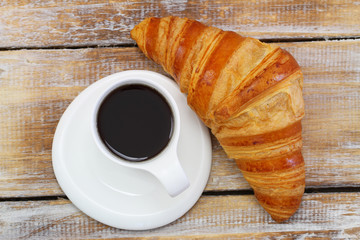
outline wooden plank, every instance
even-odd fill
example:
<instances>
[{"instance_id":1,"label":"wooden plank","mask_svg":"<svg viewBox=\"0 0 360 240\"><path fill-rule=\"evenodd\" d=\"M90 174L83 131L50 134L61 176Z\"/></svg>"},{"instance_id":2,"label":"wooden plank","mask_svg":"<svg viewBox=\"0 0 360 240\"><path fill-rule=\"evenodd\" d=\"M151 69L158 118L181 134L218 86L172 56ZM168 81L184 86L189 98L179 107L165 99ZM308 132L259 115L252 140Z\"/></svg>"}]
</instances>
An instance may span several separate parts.
<instances>
[{"instance_id":1,"label":"wooden plank","mask_svg":"<svg viewBox=\"0 0 360 240\"><path fill-rule=\"evenodd\" d=\"M304 144L303 153L306 160L307 184L309 186L332 185L330 186L352 185L354 179L360 177L359 172L352 172L359 167L358 163L360 159L360 58L359 45L354 42L345 42L345 45L338 45L339 42L334 41L329 43L324 44L300 43L286 44L286 49L293 53L298 60L303 69L305 76L304 96L306 105L305 116L303 127L303 136Z\"/></svg>"},{"instance_id":2,"label":"wooden plank","mask_svg":"<svg viewBox=\"0 0 360 240\"><path fill-rule=\"evenodd\" d=\"M358 185L359 174L360 146L360 47L359 41L333 41L331 42L283 43L279 45L293 54L302 68L304 76L305 117L303 121L303 138L304 146L302 151L306 162L306 187L327 186L346 186ZM214 153L214 170L208 186L210 190L246 188L247 184L243 179L232 160L228 160L215 139L213 143Z\"/></svg>"},{"instance_id":3,"label":"wooden plank","mask_svg":"<svg viewBox=\"0 0 360 240\"><path fill-rule=\"evenodd\" d=\"M164 0L160 1L152 0L146 1L130 0L126 1L120 0L70 1L66 0L48 1L18 1L6 0L0 2L0 47L7 48L66 46L113 45L135 43L130 39L129 32L133 26L146 17L155 16L159 17L173 15L192 18L223 29L235 31L245 35L263 39L294 38L360 37L359 18L360 6L359 1L339 1L335 0L323 1L299 1L295 2L290 0L254 1L237 0L219 1L182 1Z\"/></svg>"},{"instance_id":4,"label":"wooden plank","mask_svg":"<svg viewBox=\"0 0 360 240\"><path fill-rule=\"evenodd\" d=\"M63 194L54 177L51 162L51 148L52 138L58 121L63 112L80 91L98 79L115 72L130 69L146 69L164 73L159 66L144 57L137 48L93 48L89 49L39 50L0 51L0 197L56 195ZM303 68L305 77L304 92L306 107L306 116L303 121L304 153L307 169L306 187L360 186L360 107L360 40L348 41L285 43L280 45L293 53ZM213 137L213 165L206 191L216 191L249 189L249 186L232 160L227 158L217 141Z\"/></svg>"},{"instance_id":5,"label":"wooden plank","mask_svg":"<svg viewBox=\"0 0 360 240\"><path fill-rule=\"evenodd\" d=\"M67 200L12 202L0 202L0 214L0 239L78 239L116 238L169 239L220 239L224 238L239 239L281 239L305 239L309 238L322 239L358 239L360 235L360 193L319 193L317 194L305 194L301 206L298 211L288 222L280 224L273 221L269 216L258 204L253 196L203 196L191 210L181 218L166 226L157 229L145 231L128 231L114 228L104 225L85 215L76 208Z\"/></svg>"}]
</instances>

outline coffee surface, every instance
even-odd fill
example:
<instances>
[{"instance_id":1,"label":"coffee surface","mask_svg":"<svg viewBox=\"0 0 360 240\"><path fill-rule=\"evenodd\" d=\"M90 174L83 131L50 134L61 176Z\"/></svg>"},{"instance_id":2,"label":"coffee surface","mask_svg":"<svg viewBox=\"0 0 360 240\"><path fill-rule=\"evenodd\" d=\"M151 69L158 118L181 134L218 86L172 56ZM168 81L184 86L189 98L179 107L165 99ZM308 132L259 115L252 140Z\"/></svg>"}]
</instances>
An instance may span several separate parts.
<instances>
[{"instance_id":1,"label":"coffee surface","mask_svg":"<svg viewBox=\"0 0 360 240\"><path fill-rule=\"evenodd\" d=\"M147 86L138 84L122 86L112 91L102 102L99 109L97 119L97 126L100 137L106 146L115 154L126 160L135 161L143 161L155 156L161 152L166 146L171 138L173 127L173 117L172 112L165 98L155 90Z\"/></svg>"}]
</instances>

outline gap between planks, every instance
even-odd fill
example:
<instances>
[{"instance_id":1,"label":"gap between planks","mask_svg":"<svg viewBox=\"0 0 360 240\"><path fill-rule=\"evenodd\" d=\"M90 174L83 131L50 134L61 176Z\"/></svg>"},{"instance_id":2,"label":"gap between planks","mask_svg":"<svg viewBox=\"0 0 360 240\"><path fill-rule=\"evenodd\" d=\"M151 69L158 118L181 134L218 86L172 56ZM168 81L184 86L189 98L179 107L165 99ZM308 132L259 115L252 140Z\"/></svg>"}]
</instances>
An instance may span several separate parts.
<instances>
[{"instance_id":1,"label":"gap between planks","mask_svg":"<svg viewBox=\"0 0 360 240\"><path fill-rule=\"evenodd\" d=\"M70 49L76 49L99 48L118 48L137 47L137 45L134 41L134 43L109 44L102 45L100 44L88 44L82 45L80 44L68 46L69 45L58 45L42 46L38 46L10 47L0 47L0 51L6 51L29 50L48 50L55 49L53 50ZM328 42L335 41L358 40L360 39L360 35L358 36L354 36L334 37L330 37L308 38L307 37L301 38L290 38L292 37L286 38L259 38L260 41L266 43L285 43L308 42L319 42L324 41Z\"/></svg>"},{"instance_id":2,"label":"gap between planks","mask_svg":"<svg viewBox=\"0 0 360 240\"><path fill-rule=\"evenodd\" d=\"M61 195L37 196L29 197L1 197L0 202L6 202L27 201L51 201L65 199L70 200L65 194ZM305 194L328 193L353 193L360 192L360 187L332 187L312 188L310 187L305 189ZM253 190L249 189L245 189L243 190L235 190L213 191L207 191L203 192L202 196L235 196L252 195L254 194Z\"/></svg>"}]
</instances>

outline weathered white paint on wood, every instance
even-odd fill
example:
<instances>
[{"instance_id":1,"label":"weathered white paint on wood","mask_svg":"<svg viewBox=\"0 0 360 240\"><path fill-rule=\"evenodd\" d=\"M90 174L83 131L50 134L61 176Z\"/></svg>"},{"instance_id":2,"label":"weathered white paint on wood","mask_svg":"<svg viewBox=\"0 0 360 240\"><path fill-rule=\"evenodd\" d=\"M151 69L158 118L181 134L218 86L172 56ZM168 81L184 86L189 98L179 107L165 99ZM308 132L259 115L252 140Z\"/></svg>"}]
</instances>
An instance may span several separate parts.
<instances>
[{"instance_id":1,"label":"weathered white paint on wood","mask_svg":"<svg viewBox=\"0 0 360 240\"><path fill-rule=\"evenodd\" d=\"M0 208L0 239L85 239L108 238L127 238L137 237L147 239L217 239L221 238L242 239L252 239L256 237L260 239L305 239L309 238L324 239L358 239L360 235L360 209L358 205L360 198L360 193L321 193L317 194L305 194L299 210L288 222L279 224L271 220L268 214L260 207L253 196L203 196L191 210L181 218L166 226L157 229L145 231L127 231L106 226L86 216L76 208L68 200L13 202L0 202Z\"/></svg>"},{"instance_id":2,"label":"weathered white paint on wood","mask_svg":"<svg viewBox=\"0 0 360 240\"><path fill-rule=\"evenodd\" d=\"M0 2L0 48L59 47L134 44L128 35L131 28L145 17L173 15L192 18L228 30L232 30L245 35L264 39L333 38L360 37L359 19L360 4L358 0L301 1L281 0L259 1L231 0L227 1L153 0L146 1L132 0L52 0L48 1L4 0ZM98 79L114 72L129 69L146 69L164 73L159 66L145 58L136 48L63 49L54 50L36 50L0 51L0 197L39 196L63 194L54 177L51 164L51 144L56 125L62 113L79 92ZM299 210L286 224L275 224L256 201L254 196L203 196L190 212L170 225L155 230L134 232L111 228L84 215L67 200L45 201L0 201L0 239L96 239L100 238L193 239L360 239L360 193L344 193L338 192L305 194ZM348 41L283 43L279 45L292 52L303 68L305 78L304 95L306 106L306 116L303 122L304 153L307 169L307 187L333 187L360 186L360 40ZM212 137L213 147L213 167L206 191L250 189L232 160L227 158L216 140Z\"/></svg>"},{"instance_id":3,"label":"weathered white paint on wood","mask_svg":"<svg viewBox=\"0 0 360 240\"><path fill-rule=\"evenodd\" d=\"M241 0L215 1L207 0L193 1L183 0L179 1L169 0L158 1L154 0L145 1L133 0L124 1L120 0L71 1L63 0L41 1L18 1L6 0L0 2L0 47L35 47L68 46L109 45L128 43L135 43L130 40L129 32L138 22L147 17L154 16L161 17L171 15L191 18L228 30L236 31L245 35L264 39L279 38L286 38L349 37L360 36L359 20L360 8L360 1L339 1L335 0L323 1L295 1L290 0L254 1Z\"/></svg>"},{"instance_id":4,"label":"weathered white paint on wood","mask_svg":"<svg viewBox=\"0 0 360 240\"><path fill-rule=\"evenodd\" d=\"M55 179L51 164L51 148L52 138L58 121L63 112L80 91L98 79L115 72L130 69L146 69L164 73L159 66L144 57L137 48L94 48L86 49L30 50L6 51L0 52L0 197L25 196L37 196L63 194ZM293 53L304 70L304 95L306 106L306 115L303 121L304 155L307 168L307 187L332 186L360 186L360 94L360 40L349 41L286 43L282 43L281 46ZM227 158L217 141L213 138L213 165L211 175L206 190L230 190L249 189L249 186L232 160Z\"/></svg>"},{"instance_id":5,"label":"weathered white paint on wood","mask_svg":"<svg viewBox=\"0 0 360 240\"><path fill-rule=\"evenodd\" d=\"M304 74L304 95L306 106L305 112L306 116L303 122L303 138L304 144L303 153L306 160L308 181L307 184L313 186L322 186L326 185L330 186L353 185L353 180L360 179L360 170L358 164L360 160L360 45L353 41L345 41L343 45L336 41L324 43L298 43L284 44L283 46L294 55L302 67Z\"/></svg>"}]
</instances>

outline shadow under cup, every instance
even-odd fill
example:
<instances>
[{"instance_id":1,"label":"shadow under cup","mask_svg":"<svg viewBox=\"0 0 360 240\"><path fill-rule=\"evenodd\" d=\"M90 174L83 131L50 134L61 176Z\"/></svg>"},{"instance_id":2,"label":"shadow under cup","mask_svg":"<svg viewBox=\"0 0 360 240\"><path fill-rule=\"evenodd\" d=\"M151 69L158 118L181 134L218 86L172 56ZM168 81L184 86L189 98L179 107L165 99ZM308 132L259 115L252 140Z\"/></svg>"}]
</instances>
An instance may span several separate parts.
<instances>
[{"instance_id":1,"label":"shadow under cup","mask_svg":"<svg viewBox=\"0 0 360 240\"><path fill-rule=\"evenodd\" d=\"M166 98L157 90L150 86L140 83L129 83L118 87L114 89L104 97L98 108L96 119L97 132L103 144L115 155L127 161L138 162L151 159L156 156L165 149L171 139L174 129L174 119L172 110Z\"/></svg>"}]
</instances>

